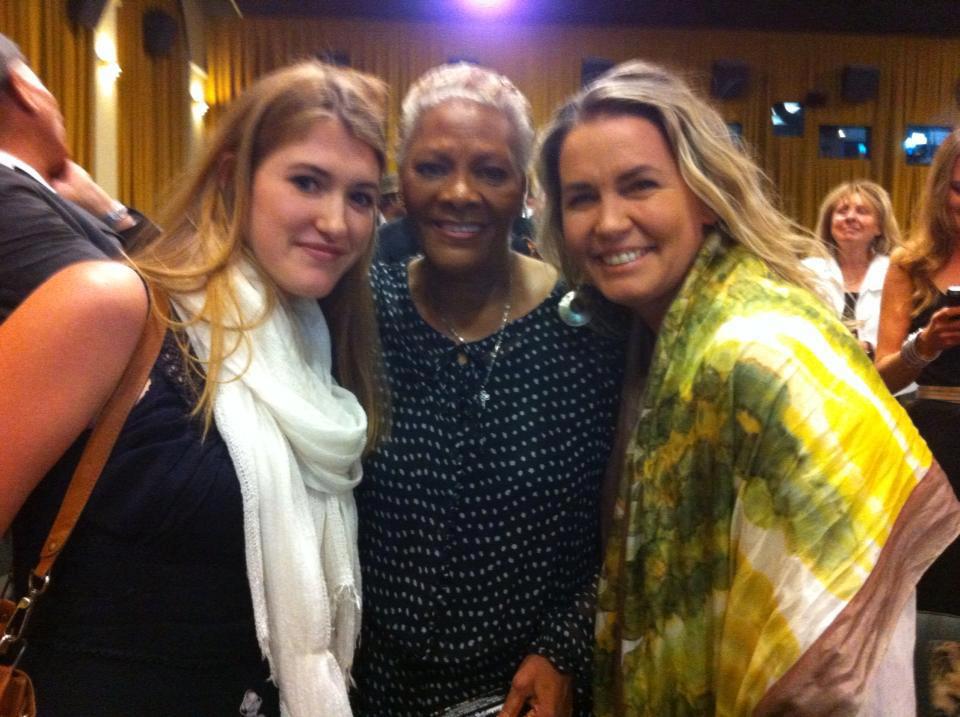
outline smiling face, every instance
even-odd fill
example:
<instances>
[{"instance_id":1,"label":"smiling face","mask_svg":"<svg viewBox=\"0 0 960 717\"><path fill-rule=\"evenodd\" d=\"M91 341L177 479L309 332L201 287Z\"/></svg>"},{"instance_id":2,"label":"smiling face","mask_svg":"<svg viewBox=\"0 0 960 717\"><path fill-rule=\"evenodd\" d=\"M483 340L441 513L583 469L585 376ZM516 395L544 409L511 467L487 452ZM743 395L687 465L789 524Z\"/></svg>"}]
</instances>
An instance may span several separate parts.
<instances>
[{"instance_id":1,"label":"smiling face","mask_svg":"<svg viewBox=\"0 0 960 717\"><path fill-rule=\"evenodd\" d=\"M841 198L835 205L831 214L830 233L840 248L850 247L851 248L868 247L880 233L879 220L877 211L871 203L860 193L854 193Z\"/></svg>"},{"instance_id":2,"label":"smiling face","mask_svg":"<svg viewBox=\"0 0 960 717\"><path fill-rule=\"evenodd\" d=\"M292 296L318 298L326 297L336 286L340 279L362 255L372 238L376 213L380 168L377 156L372 148L349 133L339 120L325 119L315 123L303 138L280 146L263 160L254 173L247 244L257 261L282 292Z\"/></svg>"},{"instance_id":3,"label":"smiling face","mask_svg":"<svg viewBox=\"0 0 960 717\"><path fill-rule=\"evenodd\" d=\"M408 214L418 225L423 251L432 263L450 270L464 271L482 266L493 257L501 256L507 251L510 228L520 211L525 185L524 176L515 163L513 155L514 130L505 116L496 109L466 100L449 100L423 112L409 141L401 172L404 199Z\"/></svg>"},{"instance_id":4,"label":"smiling face","mask_svg":"<svg viewBox=\"0 0 960 717\"><path fill-rule=\"evenodd\" d=\"M574 127L564 141L559 155L560 197L564 242L573 259L582 267L591 283L611 302L633 309L652 329L657 330L669 306L678 291L704 240L704 225L717 221L715 216L684 182L669 148L658 127L646 119L630 115L601 115Z\"/></svg>"}]
</instances>

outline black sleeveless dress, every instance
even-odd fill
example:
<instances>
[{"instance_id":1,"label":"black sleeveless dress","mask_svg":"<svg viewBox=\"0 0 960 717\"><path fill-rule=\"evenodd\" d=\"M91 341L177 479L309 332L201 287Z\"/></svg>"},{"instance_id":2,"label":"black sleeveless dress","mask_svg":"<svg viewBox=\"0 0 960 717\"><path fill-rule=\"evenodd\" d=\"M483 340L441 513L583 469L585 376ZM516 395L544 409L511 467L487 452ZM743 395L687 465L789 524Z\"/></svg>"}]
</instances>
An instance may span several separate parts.
<instances>
[{"instance_id":1,"label":"black sleeveless dress","mask_svg":"<svg viewBox=\"0 0 960 717\"><path fill-rule=\"evenodd\" d=\"M41 717L217 715L278 716L278 696L255 638L252 604L246 575L241 493L228 451L215 427L202 439L202 420L188 418L193 396L185 380L181 355L169 334L145 395L134 408L65 551L56 564L48 591L42 596L28 630L28 644L22 664L34 682ZM34 491L14 521L14 575L20 595L87 439L84 433Z\"/></svg>"},{"instance_id":2,"label":"black sleeveless dress","mask_svg":"<svg viewBox=\"0 0 960 717\"><path fill-rule=\"evenodd\" d=\"M907 406L908 413L946 474L956 493L960 497L960 404L932 399L916 399ZM948 547L928 570L918 585L918 609L960 615L960 539ZM918 385L960 386L960 346L943 351L940 357L923 369L917 380ZM910 331L924 327L934 312L945 306L946 296L940 295L934 305L915 317L911 324Z\"/></svg>"}]
</instances>

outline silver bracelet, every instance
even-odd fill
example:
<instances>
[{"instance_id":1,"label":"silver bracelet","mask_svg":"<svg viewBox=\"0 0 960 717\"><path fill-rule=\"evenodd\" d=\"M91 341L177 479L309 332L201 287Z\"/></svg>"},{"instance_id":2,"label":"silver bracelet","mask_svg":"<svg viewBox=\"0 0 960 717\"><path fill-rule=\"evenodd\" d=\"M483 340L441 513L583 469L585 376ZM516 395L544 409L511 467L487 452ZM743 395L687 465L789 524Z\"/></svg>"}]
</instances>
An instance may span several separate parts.
<instances>
[{"instance_id":1,"label":"silver bracelet","mask_svg":"<svg viewBox=\"0 0 960 717\"><path fill-rule=\"evenodd\" d=\"M921 354L917 347L917 339L922 330L921 328L908 335L904 341L900 350L900 356L904 363L911 368L921 370L941 356L941 351L937 351L932 357L926 357Z\"/></svg>"},{"instance_id":2,"label":"silver bracelet","mask_svg":"<svg viewBox=\"0 0 960 717\"><path fill-rule=\"evenodd\" d=\"M117 225L129 215L128 207L115 200L110 211L102 217L102 221L108 225L112 229L116 229Z\"/></svg>"}]
</instances>

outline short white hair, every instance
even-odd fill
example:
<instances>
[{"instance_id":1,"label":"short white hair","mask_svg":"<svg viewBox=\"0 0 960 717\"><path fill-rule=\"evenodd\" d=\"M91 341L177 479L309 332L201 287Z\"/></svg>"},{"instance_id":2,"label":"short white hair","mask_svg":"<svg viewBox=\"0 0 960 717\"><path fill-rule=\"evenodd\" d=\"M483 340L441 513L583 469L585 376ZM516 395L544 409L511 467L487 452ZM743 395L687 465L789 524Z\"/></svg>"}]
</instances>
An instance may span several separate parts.
<instances>
[{"instance_id":1,"label":"short white hair","mask_svg":"<svg viewBox=\"0 0 960 717\"><path fill-rule=\"evenodd\" d=\"M445 102L453 100L462 100L474 102L501 112L513 128L515 137L511 147L514 162L519 172L525 175L533 152L534 132L530 115L530 105L527 99L508 78L490 69L464 62L436 66L424 73L409 89L402 103L397 160L399 164L403 163L410 141L424 112Z\"/></svg>"}]
</instances>

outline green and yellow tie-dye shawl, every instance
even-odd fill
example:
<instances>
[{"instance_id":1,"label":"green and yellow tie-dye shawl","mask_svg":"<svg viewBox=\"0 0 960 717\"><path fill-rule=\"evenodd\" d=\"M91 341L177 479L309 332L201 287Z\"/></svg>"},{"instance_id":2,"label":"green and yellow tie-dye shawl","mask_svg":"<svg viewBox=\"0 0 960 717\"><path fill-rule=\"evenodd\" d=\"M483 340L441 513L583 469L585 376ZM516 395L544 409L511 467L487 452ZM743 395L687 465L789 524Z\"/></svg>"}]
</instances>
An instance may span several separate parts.
<instances>
[{"instance_id":1,"label":"green and yellow tie-dye shawl","mask_svg":"<svg viewBox=\"0 0 960 717\"><path fill-rule=\"evenodd\" d=\"M923 570L958 531L958 504L927 448L854 339L814 296L775 277L759 259L729 240L713 234L706 242L660 329L628 454L598 597L596 715L652 715L834 714L854 711L868 673L885 651L886 639Z\"/></svg>"}]
</instances>

